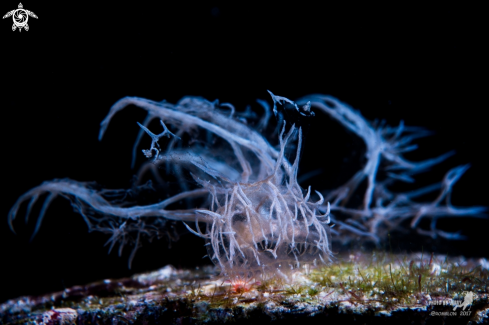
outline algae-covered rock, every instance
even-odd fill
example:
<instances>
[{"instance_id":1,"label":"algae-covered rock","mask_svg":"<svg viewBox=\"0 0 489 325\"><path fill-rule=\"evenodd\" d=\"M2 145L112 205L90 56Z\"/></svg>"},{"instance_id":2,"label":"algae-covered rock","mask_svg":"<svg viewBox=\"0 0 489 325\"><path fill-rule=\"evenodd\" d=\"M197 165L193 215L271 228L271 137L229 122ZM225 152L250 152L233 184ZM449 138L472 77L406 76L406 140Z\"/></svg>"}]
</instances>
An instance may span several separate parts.
<instances>
[{"instance_id":1,"label":"algae-covered rock","mask_svg":"<svg viewBox=\"0 0 489 325\"><path fill-rule=\"evenodd\" d=\"M323 324L330 322L358 321L365 323L464 323L488 323L489 305L489 272L485 259L450 258L426 254L394 255L379 253L370 254L357 253L337 257L337 261L327 267L304 270L286 275L248 279L219 277L213 268L189 270L178 270L171 266L167 266L157 271L117 280L106 280L84 286L77 286L45 296L17 298L0 305L0 321L4 324L190 324L272 322L276 324L303 319L309 323Z\"/></svg>"}]
</instances>

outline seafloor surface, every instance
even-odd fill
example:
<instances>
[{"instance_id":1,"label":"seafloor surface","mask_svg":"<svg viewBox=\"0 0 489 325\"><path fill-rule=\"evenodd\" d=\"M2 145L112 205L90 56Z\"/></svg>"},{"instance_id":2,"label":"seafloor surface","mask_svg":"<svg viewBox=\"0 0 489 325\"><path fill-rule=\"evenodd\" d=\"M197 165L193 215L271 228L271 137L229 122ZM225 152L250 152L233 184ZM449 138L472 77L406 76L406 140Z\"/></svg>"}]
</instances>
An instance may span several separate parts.
<instances>
[{"instance_id":1,"label":"seafloor surface","mask_svg":"<svg viewBox=\"0 0 489 325\"><path fill-rule=\"evenodd\" d=\"M0 305L0 321L4 324L161 324L242 323L270 321L277 324L304 319L309 324L323 324L333 321L358 321L364 323L423 323L427 324L456 323L489 323L489 262L485 259L468 259L422 254L396 255L381 253L357 253L338 257L334 263L326 267L311 269L307 267L287 275L249 279L228 279L217 276L212 268L189 270L177 270L169 265L155 272L136 275L131 278L106 280L85 286L78 286L44 296L17 298Z\"/></svg>"}]
</instances>

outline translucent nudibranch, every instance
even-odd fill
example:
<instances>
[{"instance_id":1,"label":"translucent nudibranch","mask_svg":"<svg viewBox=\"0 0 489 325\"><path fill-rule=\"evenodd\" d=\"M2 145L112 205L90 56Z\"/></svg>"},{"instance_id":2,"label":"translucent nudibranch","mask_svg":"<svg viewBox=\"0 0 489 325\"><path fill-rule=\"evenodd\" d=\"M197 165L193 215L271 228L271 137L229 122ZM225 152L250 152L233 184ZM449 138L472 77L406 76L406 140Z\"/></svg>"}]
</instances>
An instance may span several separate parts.
<instances>
[{"instance_id":1,"label":"translucent nudibranch","mask_svg":"<svg viewBox=\"0 0 489 325\"><path fill-rule=\"evenodd\" d=\"M394 182L414 182L413 176L446 159L451 153L419 162L405 160L403 153L417 149L412 141L429 133L425 129L405 126L402 122L396 127L371 124L356 110L330 96L313 94L295 101L271 93L273 108L265 101L259 100L261 111L260 117L249 109L238 112L232 104L207 101L199 97L185 97L175 104L127 96L115 103L102 123L99 138L103 136L113 116L125 107L137 106L148 112L146 119L139 124L140 130L133 148L133 166L141 139L145 136L151 137L151 146L141 151L148 160L141 167L137 176L140 185L146 177L152 180L130 190L115 190L99 189L89 184L67 179L48 181L22 195L10 211L9 220L11 227L22 203L28 201L27 216L39 197L47 192L34 232L38 231L50 202L58 195L68 198L77 212L81 214L91 230L109 234L110 250L118 243L120 253L125 243L134 246L129 263L143 240L167 234L170 222L183 222L191 233L205 240L210 258L223 274L257 272L263 271L281 273L308 264L329 263L331 256L331 235L346 238L359 237L379 244L388 232L408 219L411 227L426 235L459 238L460 234L443 232L436 227L437 218L449 216L481 216L484 207L455 208L450 202L450 193L453 185L469 166L459 166L449 171L441 183L405 193L397 193L390 189ZM333 190L302 188L297 179L303 141L303 131L298 121L287 120L287 110L311 119L314 114L312 109L325 113L364 141L366 162L345 184ZM140 205L124 201L131 194L140 192L145 188L157 188L164 200ZM366 184L361 203L355 207L350 199L361 183ZM424 193L441 191L433 202L423 203L416 200ZM417 227L422 218L431 218L431 228L426 231ZM388 176L380 181L377 174L382 167ZM273 114L278 122L269 121Z\"/></svg>"}]
</instances>

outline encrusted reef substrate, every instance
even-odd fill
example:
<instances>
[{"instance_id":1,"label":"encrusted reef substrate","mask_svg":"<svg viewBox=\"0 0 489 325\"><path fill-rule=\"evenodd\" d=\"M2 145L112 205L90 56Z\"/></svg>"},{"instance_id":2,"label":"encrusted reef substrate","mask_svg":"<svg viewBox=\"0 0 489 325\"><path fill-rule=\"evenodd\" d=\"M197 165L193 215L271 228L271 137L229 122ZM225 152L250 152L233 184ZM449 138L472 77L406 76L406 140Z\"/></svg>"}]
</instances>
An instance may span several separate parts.
<instances>
[{"instance_id":1,"label":"encrusted reef substrate","mask_svg":"<svg viewBox=\"0 0 489 325\"><path fill-rule=\"evenodd\" d=\"M170 265L151 273L136 275L131 278L116 280L107 280L89 285L72 287L64 291L37 297L23 297L5 302L0 307L0 322L4 324L184 324L245 323L260 321L268 321L276 324L303 319L310 323L324 324L329 321L360 321L364 323L443 323L489 323L489 270L487 259L450 258L427 254L394 255L382 253L355 253L337 257L337 261L326 267L315 269L304 268L283 277L245 279L217 277L215 269L177 270Z\"/></svg>"}]
</instances>

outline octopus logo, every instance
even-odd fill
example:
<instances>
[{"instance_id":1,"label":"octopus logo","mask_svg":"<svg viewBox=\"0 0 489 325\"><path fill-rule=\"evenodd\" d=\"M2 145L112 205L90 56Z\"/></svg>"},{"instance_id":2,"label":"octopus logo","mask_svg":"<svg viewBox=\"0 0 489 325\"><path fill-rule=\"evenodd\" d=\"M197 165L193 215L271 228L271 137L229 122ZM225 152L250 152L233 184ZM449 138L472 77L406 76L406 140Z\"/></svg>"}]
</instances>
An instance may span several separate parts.
<instances>
[{"instance_id":1,"label":"octopus logo","mask_svg":"<svg viewBox=\"0 0 489 325\"><path fill-rule=\"evenodd\" d=\"M27 32L29 29L29 27L27 23L28 21L28 17L30 16L37 19L38 17L32 12L28 10L23 9L23 5L19 2L18 8L9 12L3 16L3 19L7 18L11 16L12 16L14 24L12 26L12 30L14 31L18 28L20 33L23 27Z\"/></svg>"}]
</instances>

